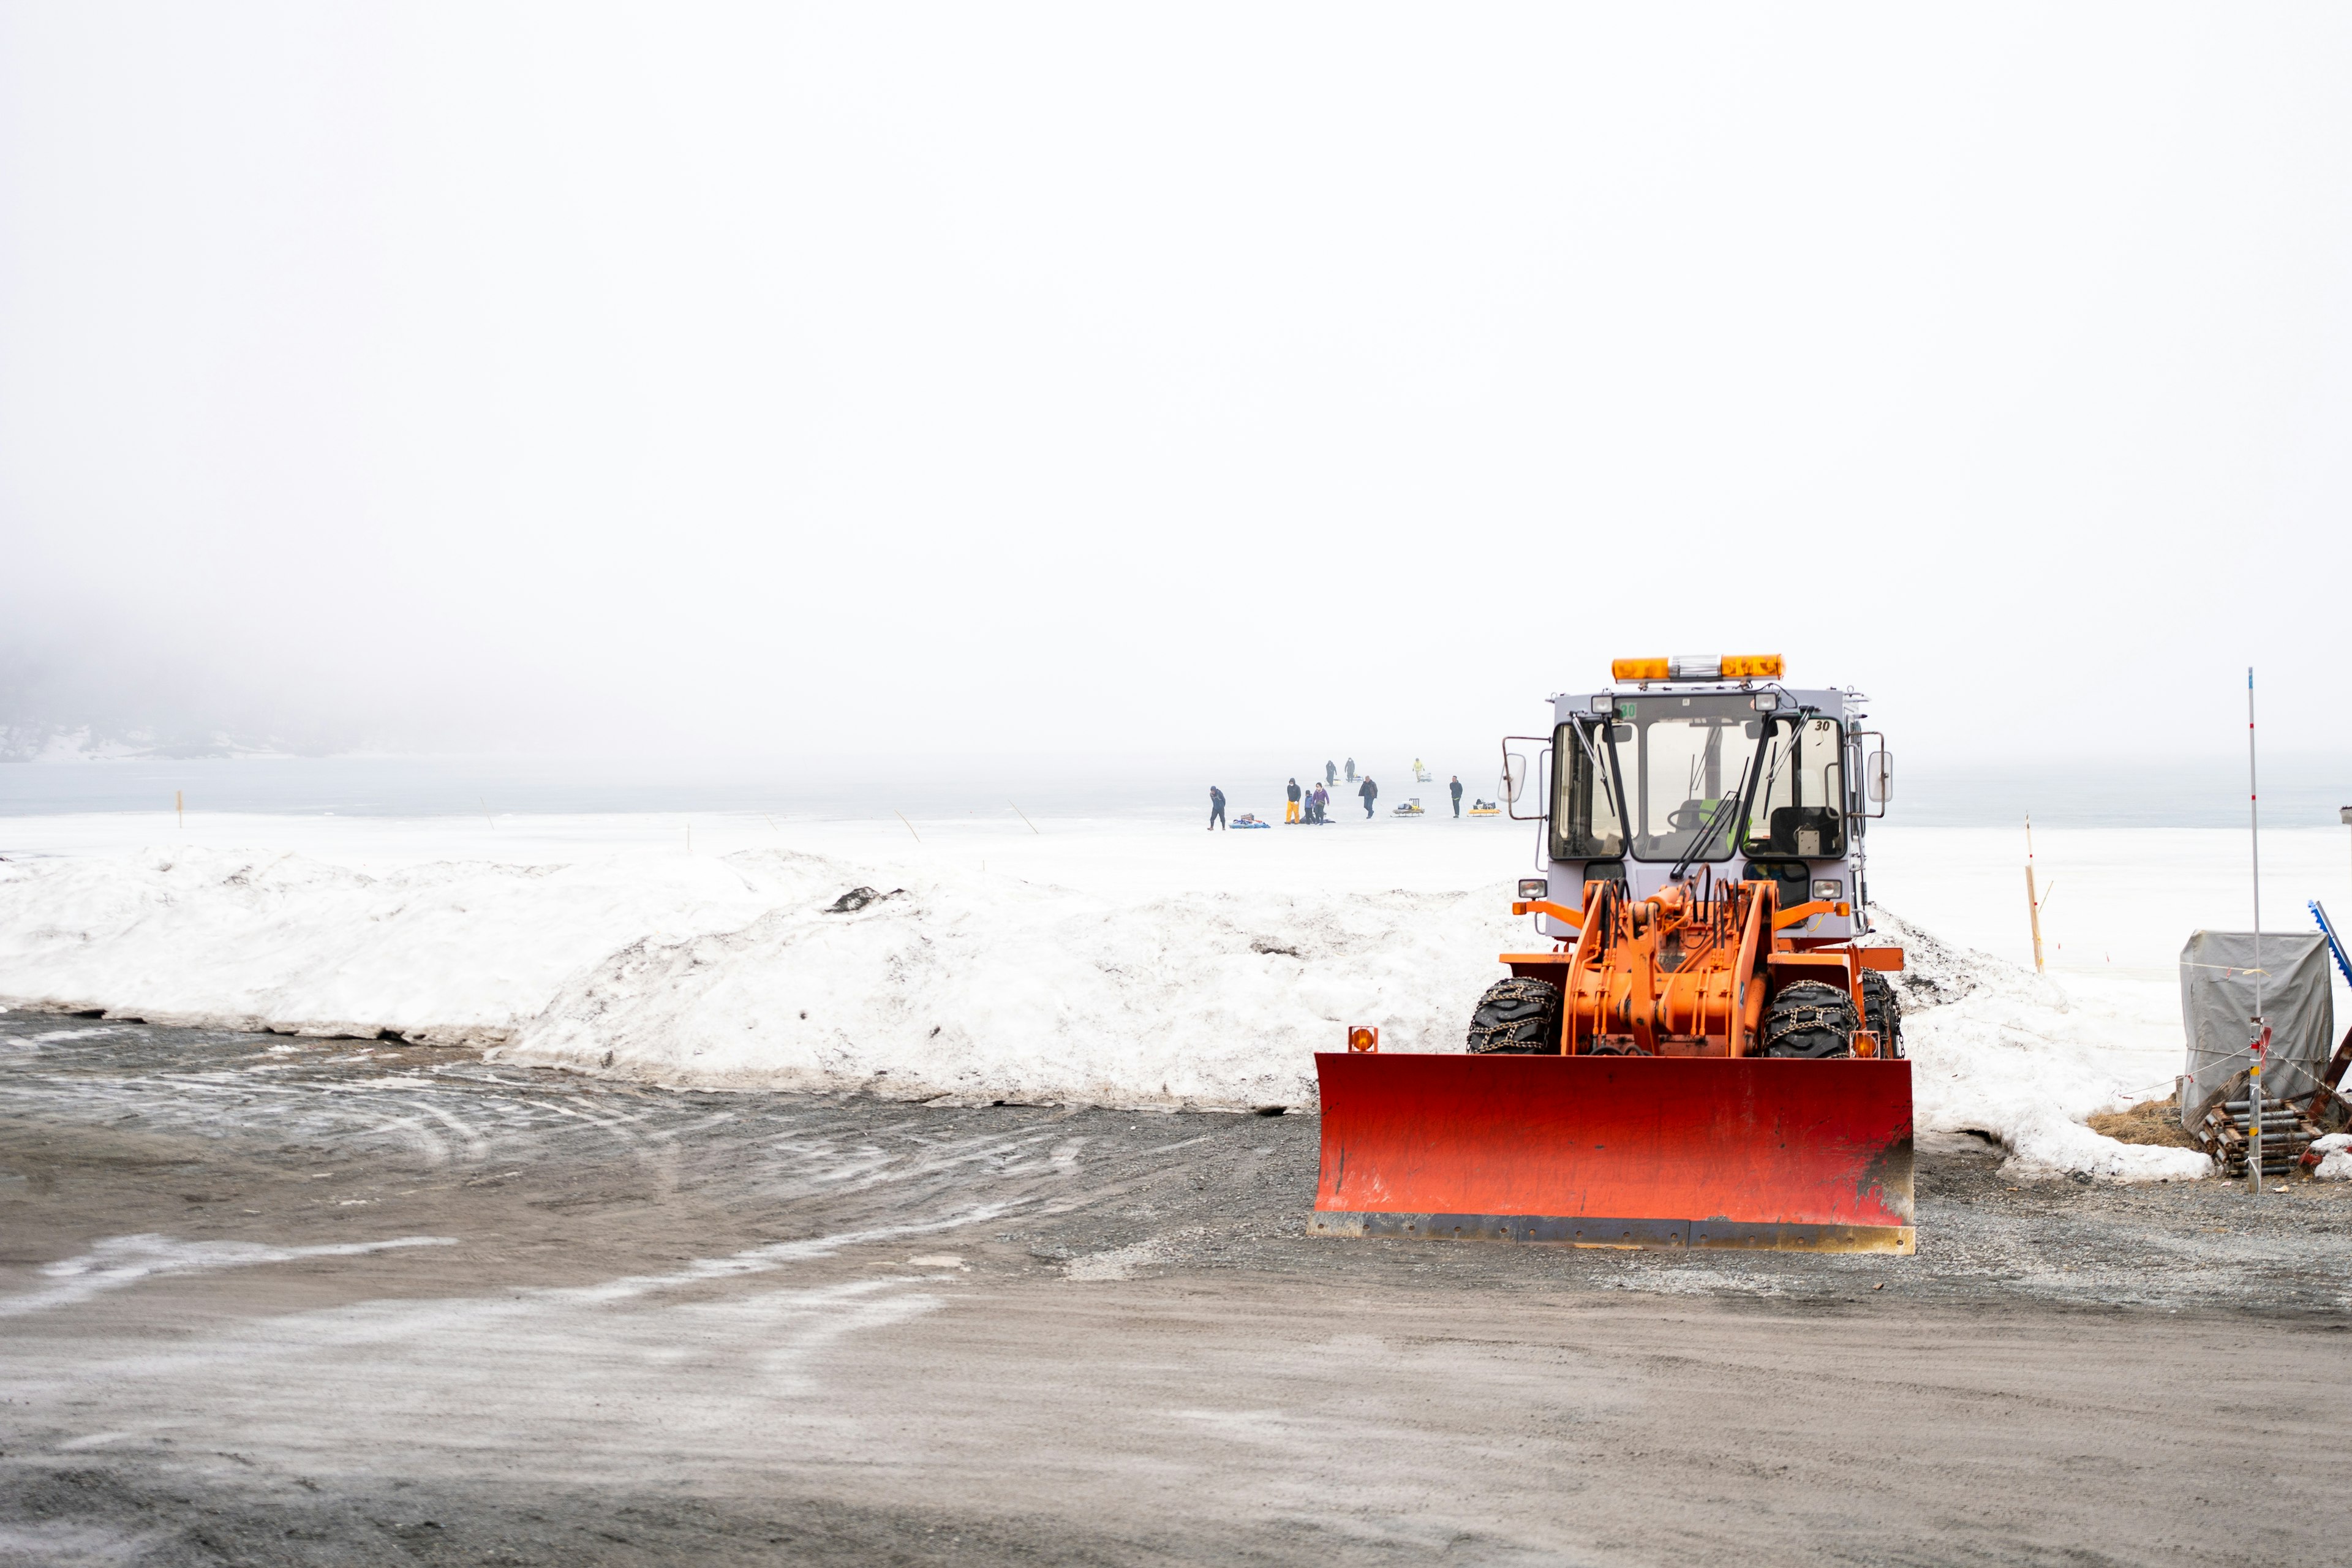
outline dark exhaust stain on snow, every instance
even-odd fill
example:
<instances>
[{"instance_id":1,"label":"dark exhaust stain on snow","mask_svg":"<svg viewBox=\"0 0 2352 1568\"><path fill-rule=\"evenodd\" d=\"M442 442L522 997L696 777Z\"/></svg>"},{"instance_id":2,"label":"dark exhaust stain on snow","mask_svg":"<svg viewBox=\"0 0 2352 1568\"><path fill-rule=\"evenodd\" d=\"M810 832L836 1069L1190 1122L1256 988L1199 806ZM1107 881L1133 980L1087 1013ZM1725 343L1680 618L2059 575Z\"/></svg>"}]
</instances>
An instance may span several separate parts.
<instances>
[{"instance_id":1,"label":"dark exhaust stain on snow","mask_svg":"<svg viewBox=\"0 0 2352 1568\"><path fill-rule=\"evenodd\" d=\"M904 888L894 889L887 892L880 892L871 887L860 886L844 893L823 912L834 914L854 912L879 900L902 895L905 891Z\"/></svg>"}]
</instances>

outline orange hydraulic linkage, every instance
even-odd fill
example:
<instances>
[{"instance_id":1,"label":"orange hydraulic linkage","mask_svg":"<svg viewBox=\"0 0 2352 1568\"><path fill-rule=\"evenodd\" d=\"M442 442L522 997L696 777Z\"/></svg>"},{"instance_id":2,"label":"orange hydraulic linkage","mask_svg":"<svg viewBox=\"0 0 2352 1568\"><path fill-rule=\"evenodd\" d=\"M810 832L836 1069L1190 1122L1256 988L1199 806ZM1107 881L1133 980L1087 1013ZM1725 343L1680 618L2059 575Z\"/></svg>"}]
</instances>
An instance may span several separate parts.
<instances>
[{"instance_id":1,"label":"orange hydraulic linkage","mask_svg":"<svg viewBox=\"0 0 2352 1568\"><path fill-rule=\"evenodd\" d=\"M1575 942L1555 952L1504 955L1515 973L1547 980L1560 989L1560 1054L1740 1058L1750 1054L1772 988L1797 980L1824 981L1848 992L1859 1016L1864 1012L1862 975L1864 969L1900 969L1901 950L1821 942L1799 952L1796 941L1781 934L1821 914L1850 915L1850 903L1820 900L1779 910L1776 887L1769 882L1717 883L1708 897L1678 883L1638 902L1627 900L1615 882L1588 882L1581 910L1544 900L1517 900L1513 914L1542 913L1577 931ZM1856 1037L1857 1056L1875 1055L1876 1038L1865 1029Z\"/></svg>"},{"instance_id":2,"label":"orange hydraulic linkage","mask_svg":"<svg viewBox=\"0 0 2352 1568\"><path fill-rule=\"evenodd\" d=\"M1636 903L1621 897L1612 883L1589 883L1578 941L1562 976L1562 1052L1570 1055L1740 1056L1763 1003L1759 961L1768 946L1769 883L1723 885L1717 896L1703 899L1679 884Z\"/></svg>"}]
</instances>

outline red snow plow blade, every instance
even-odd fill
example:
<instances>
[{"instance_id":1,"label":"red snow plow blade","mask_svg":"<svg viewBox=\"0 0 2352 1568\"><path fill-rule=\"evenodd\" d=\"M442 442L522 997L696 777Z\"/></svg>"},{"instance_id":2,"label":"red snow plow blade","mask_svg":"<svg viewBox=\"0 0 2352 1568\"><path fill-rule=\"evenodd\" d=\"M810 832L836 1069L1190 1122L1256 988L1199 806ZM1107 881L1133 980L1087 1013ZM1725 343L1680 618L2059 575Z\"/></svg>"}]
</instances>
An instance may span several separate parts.
<instances>
[{"instance_id":1,"label":"red snow plow blade","mask_svg":"<svg viewBox=\"0 0 2352 1568\"><path fill-rule=\"evenodd\" d=\"M1908 1060L1612 1056L1318 1053L1321 1101L1321 1170L1310 1234L1479 1238L1616 1247L1717 1247L1907 1253L1914 1251L1912 1096Z\"/></svg>"}]
</instances>

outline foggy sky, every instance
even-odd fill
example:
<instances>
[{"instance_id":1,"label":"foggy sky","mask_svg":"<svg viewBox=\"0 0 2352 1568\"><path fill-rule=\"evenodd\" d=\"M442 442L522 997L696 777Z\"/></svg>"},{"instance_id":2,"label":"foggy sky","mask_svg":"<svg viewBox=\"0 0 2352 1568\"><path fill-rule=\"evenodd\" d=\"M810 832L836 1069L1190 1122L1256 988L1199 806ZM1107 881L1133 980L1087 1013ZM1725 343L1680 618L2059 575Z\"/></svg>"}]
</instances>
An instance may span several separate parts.
<instances>
[{"instance_id":1,"label":"foggy sky","mask_svg":"<svg viewBox=\"0 0 2352 1568\"><path fill-rule=\"evenodd\" d=\"M1828 7L376 6L0 5L0 673L17 709L281 727L381 747L1135 754L1391 742L1435 751L1543 722L1547 692L1604 684L1612 656L1780 650L1796 684L1859 684L1903 752L2004 762L2242 748L2244 666L2262 666L2269 744L2347 753L2343 658L2352 568L2352 14L2336 6Z\"/></svg>"}]
</instances>

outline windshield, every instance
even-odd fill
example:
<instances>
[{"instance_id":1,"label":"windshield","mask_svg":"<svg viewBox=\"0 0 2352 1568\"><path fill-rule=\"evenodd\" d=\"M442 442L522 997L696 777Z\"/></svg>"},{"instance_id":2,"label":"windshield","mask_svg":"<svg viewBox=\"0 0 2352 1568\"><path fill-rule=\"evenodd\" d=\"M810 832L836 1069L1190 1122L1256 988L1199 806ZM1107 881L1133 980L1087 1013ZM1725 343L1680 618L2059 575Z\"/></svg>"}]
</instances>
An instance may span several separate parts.
<instances>
[{"instance_id":1,"label":"windshield","mask_svg":"<svg viewBox=\"0 0 2352 1568\"><path fill-rule=\"evenodd\" d=\"M1633 818L1632 854L1641 860L1727 860L1738 848L1738 802L1763 726L1748 696L1735 694L1626 698L1616 701L1616 721L1608 732Z\"/></svg>"},{"instance_id":2,"label":"windshield","mask_svg":"<svg viewBox=\"0 0 2352 1568\"><path fill-rule=\"evenodd\" d=\"M1558 860L1615 858L1624 852L1616 777L1605 732L1607 721L1598 717L1559 723L1554 738L1555 773L1551 858Z\"/></svg>"},{"instance_id":3,"label":"windshield","mask_svg":"<svg viewBox=\"0 0 2352 1568\"><path fill-rule=\"evenodd\" d=\"M1783 715L1774 721L1765 746L1757 807L1749 815L1748 849L1752 853L1832 858L1843 855L1843 728L1833 718Z\"/></svg>"}]
</instances>

